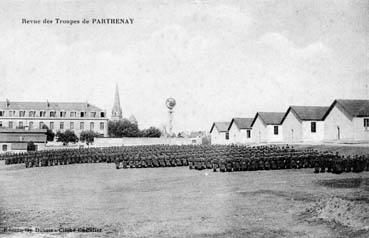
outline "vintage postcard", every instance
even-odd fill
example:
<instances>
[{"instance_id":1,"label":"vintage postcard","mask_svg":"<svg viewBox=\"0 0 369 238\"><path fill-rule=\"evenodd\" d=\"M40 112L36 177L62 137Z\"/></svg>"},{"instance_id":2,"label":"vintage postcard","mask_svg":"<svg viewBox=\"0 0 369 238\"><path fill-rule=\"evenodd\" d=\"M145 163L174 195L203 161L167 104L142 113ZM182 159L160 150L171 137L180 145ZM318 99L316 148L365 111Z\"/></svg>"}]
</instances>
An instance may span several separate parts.
<instances>
[{"instance_id":1,"label":"vintage postcard","mask_svg":"<svg viewBox=\"0 0 369 238\"><path fill-rule=\"evenodd\" d=\"M0 0L0 237L44 237L278 237L369 238L369 3L365 0L147 0L90 0Z\"/></svg>"}]
</instances>

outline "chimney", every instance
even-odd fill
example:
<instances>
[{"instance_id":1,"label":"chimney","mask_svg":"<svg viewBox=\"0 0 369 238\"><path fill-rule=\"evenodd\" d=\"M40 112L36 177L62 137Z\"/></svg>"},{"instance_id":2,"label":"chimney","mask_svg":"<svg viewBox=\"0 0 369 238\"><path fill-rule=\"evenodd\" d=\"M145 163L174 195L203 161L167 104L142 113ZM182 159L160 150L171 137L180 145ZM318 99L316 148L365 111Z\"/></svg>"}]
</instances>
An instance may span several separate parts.
<instances>
[{"instance_id":1,"label":"chimney","mask_svg":"<svg viewBox=\"0 0 369 238\"><path fill-rule=\"evenodd\" d=\"M10 102L9 99L6 99L6 107L8 108L10 106Z\"/></svg>"},{"instance_id":2,"label":"chimney","mask_svg":"<svg viewBox=\"0 0 369 238\"><path fill-rule=\"evenodd\" d=\"M47 101L47 107L50 107L50 104L48 100Z\"/></svg>"}]
</instances>

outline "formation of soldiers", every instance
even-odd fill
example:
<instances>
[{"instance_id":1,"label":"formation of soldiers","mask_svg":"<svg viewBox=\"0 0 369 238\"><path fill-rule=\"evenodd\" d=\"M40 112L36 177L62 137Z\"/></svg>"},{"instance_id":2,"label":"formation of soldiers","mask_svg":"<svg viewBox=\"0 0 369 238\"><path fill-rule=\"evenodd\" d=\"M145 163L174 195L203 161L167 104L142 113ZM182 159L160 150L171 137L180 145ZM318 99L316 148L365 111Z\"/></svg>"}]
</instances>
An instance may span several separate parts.
<instances>
[{"instance_id":1,"label":"formation of soldiers","mask_svg":"<svg viewBox=\"0 0 369 238\"><path fill-rule=\"evenodd\" d=\"M340 174L344 172L356 172L356 173L365 171L369 171L369 156L365 155L344 156L340 156L338 153L334 154L330 153L325 156L323 160L319 160L315 161L314 166L314 173L320 173L329 172L337 174Z\"/></svg>"},{"instance_id":2,"label":"formation of soldiers","mask_svg":"<svg viewBox=\"0 0 369 238\"><path fill-rule=\"evenodd\" d=\"M150 145L148 146L140 146L91 148L50 150L12 154L5 154L1 155L0 159L5 159L5 164L17 164L24 163L26 168L63 165L81 163L115 163L115 169L162 167L189 166L189 169L211 169L215 172L219 171L224 172L289 169L314 168L314 173L327 172L337 173L348 172L356 172L369 171L369 157L365 156L360 156L346 157L328 152L319 152L315 150L296 150L292 147L286 146L254 146L256 147L234 145Z\"/></svg>"}]
</instances>

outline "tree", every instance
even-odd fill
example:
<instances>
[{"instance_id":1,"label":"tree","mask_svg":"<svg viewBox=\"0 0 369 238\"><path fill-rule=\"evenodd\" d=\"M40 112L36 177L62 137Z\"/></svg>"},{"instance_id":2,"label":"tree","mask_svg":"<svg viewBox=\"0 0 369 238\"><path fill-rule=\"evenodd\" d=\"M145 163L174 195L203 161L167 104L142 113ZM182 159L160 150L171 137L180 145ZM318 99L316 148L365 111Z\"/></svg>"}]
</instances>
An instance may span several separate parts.
<instances>
[{"instance_id":1,"label":"tree","mask_svg":"<svg viewBox=\"0 0 369 238\"><path fill-rule=\"evenodd\" d=\"M80 141L82 142L86 142L87 145L92 144L94 142L94 138L99 137L99 134L95 132L90 130L91 131L82 131L80 135Z\"/></svg>"},{"instance_id":2,"label":"tree","mask_svg":"<svg viewBox=\"0 0 369 238\"><path fill-rule=\"evenodd\" d=\"M63 133L59 131L58 131L56 135L57 139L58 142L62 142L64 146L71 142L74 143L78 142L78 138L74 132L70 130L67 130Z\"/></svg>"},{"instance_id":3,"label":"tree","mask_svg":"<svg viewBox=\"0 0 369 238\"><path fill-rule=\"evenodd\" d=\"M141 132L141 136L144 137L160 137L162 133L161 132L158 128L152 127L150 127L150 128L142 130Z\"/></svg>"},{"instance_id":4,"label":"tree","mask_svg":"<svg viewBox=\"0 0 369 238\"><path fill-rule=\"evenodd\" d=\"M27 151L36 151L36 144L35 146L34 142L31 141L27 143Z\"/></svg>"},{"instance_id":5,"label":"tree","mask_svg":"<svg viewBox=\"0 0 369 238\"><path fill-rule=\"evenodd\" d=\"M53 141L55 136L55 133L51 130L44 124L42 127L42 129L46 129L47 131L46 130L47 141Z\"/></svg>"},{"instance_id":6,"label":"tree","mask_svg":"<svg viewBox=\"0 0 369 238\"><path fill-rule=\"evenodd\" d=\"M109 121L108 124L108 130L109 136L114 137L138 137L140 136L140 132L137 125L125 119L124 120L114 121Z\"/></svg>"}]
</instances>

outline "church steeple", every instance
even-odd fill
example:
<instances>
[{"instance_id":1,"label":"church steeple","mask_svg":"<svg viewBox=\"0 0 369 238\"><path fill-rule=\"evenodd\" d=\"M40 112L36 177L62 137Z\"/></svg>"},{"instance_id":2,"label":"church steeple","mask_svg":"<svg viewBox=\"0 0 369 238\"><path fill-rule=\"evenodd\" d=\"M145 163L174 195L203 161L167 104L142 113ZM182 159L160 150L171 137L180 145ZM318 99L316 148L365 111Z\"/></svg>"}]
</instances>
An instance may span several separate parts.
<instances>
[{"instance_id":1,"label":"church steeple","mask_svg":"<svg viewBox=\"0 0 369 238\"><path fill-rule=\"evenodd\" d=\"M112 114L111 119L114 120L121 120L122 118L122 108L121 108L119 95L118 84L116 84L114 99L114 102L112 110Z\"/></svg>"}]
</instances>

